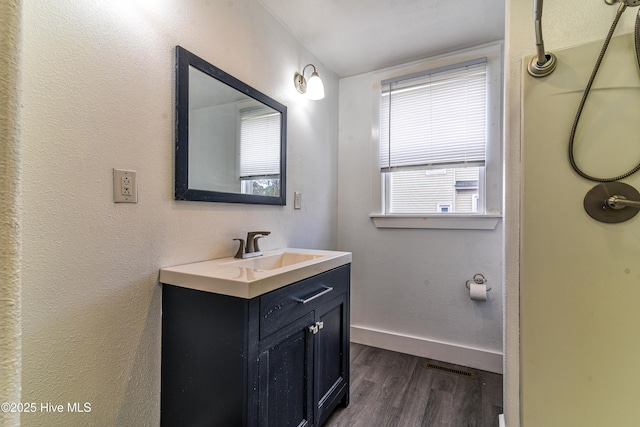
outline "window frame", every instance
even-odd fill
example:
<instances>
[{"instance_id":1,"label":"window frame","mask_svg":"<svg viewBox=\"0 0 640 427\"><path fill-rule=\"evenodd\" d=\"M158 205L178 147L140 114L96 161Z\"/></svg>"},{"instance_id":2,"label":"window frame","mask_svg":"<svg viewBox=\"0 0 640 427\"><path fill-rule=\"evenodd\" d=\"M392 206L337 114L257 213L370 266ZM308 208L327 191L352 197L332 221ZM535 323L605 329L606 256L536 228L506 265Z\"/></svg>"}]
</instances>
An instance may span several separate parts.
<instances>
[{"instance_id":1,"label":"window frame","mask_svg":"<svg viewBox=\"0 0 640 427\"><path fill-rule=\"evenodd\" d=\"M372 154L373 162L372 169L374 188L374 208L371 217L376 227L381 228L436 228L469 229L494 229L502 217L503 195L503 70L503 44L493 43L387 69L372 75L373 92L372 97ZM479 189L482 193L481 204L484 204L484 212L472 213L458 213L388 214L388 198L385 192L385 174L380 171L380 117L382 90L382 82L391 79L455 65L483 57L487 59L488 107L486 161L483 174L480 178Z\"/></svg>"}]
</instances>

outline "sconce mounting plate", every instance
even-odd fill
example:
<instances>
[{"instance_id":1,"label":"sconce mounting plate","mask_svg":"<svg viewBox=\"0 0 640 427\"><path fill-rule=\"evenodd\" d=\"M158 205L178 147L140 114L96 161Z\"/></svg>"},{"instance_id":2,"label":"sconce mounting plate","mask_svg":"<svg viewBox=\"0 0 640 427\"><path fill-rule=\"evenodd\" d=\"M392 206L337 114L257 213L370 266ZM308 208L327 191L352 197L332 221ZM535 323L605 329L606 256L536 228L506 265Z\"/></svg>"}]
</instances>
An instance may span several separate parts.
<instances>
[{"instance_id":1,"label":"sconce mounting plate","mask_svg":"<svg viewBox=\"0 0 640 427\"><path fill-rule=\"evenodd\" d=\"M294 76L294 84L299 93L306 94L307 84L306 80L302 74L296 72Z\"/></svg>"},{"instance_id":2,"label":"sconce mounting plate","mask_svg":"<svg viewBox=\"0 0 640 427\"><path fill-rule=\"evenodd\" d=\"M587 192L584 199L584 207L586 212L595 220L606 223L618 223L626 221L634 217L638 213L639 209L630 206L618 208L610 207L607 201L614 196L623 199L634 201L640 200L640 193L633 187L627 184L620 182L602 183L597 185Z\"/></svg>"}]
</instances>

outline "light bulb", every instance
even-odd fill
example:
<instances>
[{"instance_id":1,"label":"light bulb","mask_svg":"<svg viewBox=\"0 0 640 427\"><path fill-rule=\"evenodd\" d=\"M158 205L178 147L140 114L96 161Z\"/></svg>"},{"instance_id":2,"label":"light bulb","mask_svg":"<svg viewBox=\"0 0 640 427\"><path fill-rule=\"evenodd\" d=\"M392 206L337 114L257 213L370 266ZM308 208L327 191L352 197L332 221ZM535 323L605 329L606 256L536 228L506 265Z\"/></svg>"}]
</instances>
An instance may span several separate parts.
<instances>
[{"instance_id":1,"label":"light bulb","mask_svg":"<svg viewBox=\"0 0 640 427\"><path fill-rule=\"evenodd\" d=\"M324 98L325 96L323 83L316 71L314 71L308 81L306 94L308 99L315 100L319 100Z\"/></svg>"}]
</instances>

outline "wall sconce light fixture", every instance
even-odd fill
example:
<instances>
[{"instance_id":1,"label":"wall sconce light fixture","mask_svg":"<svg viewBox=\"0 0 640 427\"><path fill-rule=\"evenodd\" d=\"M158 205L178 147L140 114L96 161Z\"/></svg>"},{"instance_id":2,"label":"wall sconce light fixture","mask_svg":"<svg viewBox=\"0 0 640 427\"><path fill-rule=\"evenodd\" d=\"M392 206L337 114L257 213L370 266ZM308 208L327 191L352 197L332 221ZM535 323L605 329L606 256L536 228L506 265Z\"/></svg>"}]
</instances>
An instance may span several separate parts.
<instances>
[{"instance_id":1,"label":"wall sconce light fixture","mask_svg":"<svg viewBox=\"0 0 640 427\"><path fill-rule=\"evenodd\" d=\"M294 84L299 93L306 94L308 99L315 100L323 99L325 95L323 83L318 74L314 65L312 64L308 64L303 69L302 73L296 73L294 77ZM304 73L307 67L313 67L313 71L308 81L304 78Z\"/></svg>"}]
</instances>

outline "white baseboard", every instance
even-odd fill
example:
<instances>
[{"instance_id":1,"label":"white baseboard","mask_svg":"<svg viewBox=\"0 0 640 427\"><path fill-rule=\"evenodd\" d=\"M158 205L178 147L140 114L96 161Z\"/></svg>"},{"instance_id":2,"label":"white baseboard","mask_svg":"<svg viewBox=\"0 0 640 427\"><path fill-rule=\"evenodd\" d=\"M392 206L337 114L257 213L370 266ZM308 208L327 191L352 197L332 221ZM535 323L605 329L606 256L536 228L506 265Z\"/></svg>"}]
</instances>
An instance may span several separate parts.
<instances>
[{"instance_id":1,"label":"white baseboard","mask_svg":"<svg viewBox=\"0 0 640 427\"><path fill-rule=\"evenodd\" d=\"M352 342L432 359L499 374L503 374L503 353L465 347L416 337L409 336L352 325L350 330Z\"/></svg>"},{"instance_id":2,"label":"white baseboard","mask_svg":"<svg viewBox=\"0 0 640 427\"><path fill-rule=\"evenodd\" d=\"M500 414L499 417L499 427L506 427L504 416L504 414Z\"/></svg>"}]
</instances>

